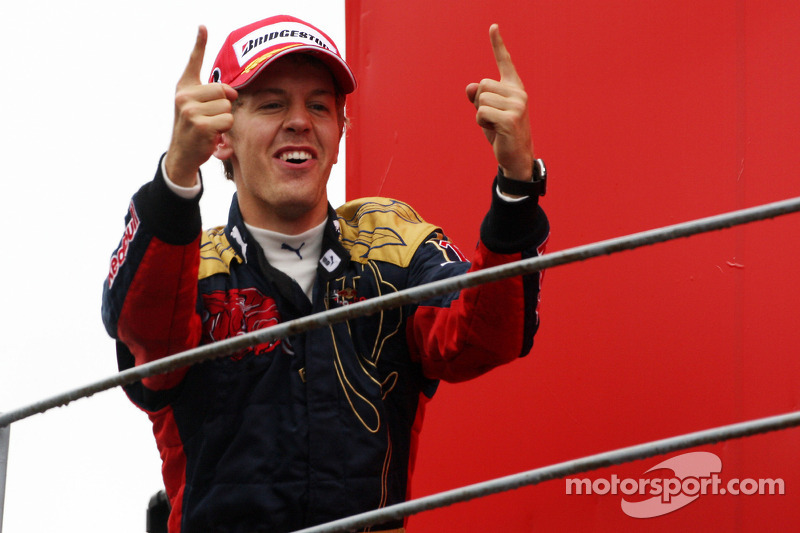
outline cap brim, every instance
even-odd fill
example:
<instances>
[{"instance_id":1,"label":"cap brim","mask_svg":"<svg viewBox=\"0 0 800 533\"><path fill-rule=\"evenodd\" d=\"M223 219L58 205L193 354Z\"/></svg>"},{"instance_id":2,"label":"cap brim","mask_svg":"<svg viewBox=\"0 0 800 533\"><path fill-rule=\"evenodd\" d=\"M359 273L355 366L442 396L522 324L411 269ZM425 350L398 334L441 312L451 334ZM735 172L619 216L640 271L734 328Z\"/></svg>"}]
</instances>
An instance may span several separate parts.
<instances>
[{"instance_id":1,"label":"cap brim","mask_svg":"<svg viewBox=\"0 0 800 533\"><path fill-rule=\"evenodd\" d=\"M237 90L245 87L273 62L282 57L296 53L305 53L316 57L325 63L330 70L344 94L352 93L357 88L357 82L349 67L340 57L317 46L296 45L276 53L269 51L254 59L251 63L255 63L261 60L256 67L243 72L228 84ZM265 59L260 59L266 56L270 56Z\"/></svg>"}]
</instances>

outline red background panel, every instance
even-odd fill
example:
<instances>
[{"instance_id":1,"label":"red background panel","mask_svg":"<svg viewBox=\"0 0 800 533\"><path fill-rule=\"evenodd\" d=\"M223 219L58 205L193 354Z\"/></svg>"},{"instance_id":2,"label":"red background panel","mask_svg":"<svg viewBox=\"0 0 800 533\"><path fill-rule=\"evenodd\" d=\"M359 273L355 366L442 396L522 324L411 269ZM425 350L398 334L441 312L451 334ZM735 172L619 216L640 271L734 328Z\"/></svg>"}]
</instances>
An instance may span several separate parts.
<instances>
[{"instance_id":1,"label":"red background panel","mask_svg":"<svg viewBox=\"0 0 800 533\"><path fill-rule=\"evenodd\" d=\"M464 93L466 83L497 75L488 37L489 24L497 22L529 94L536 154L546 160L550 176L548 195L541 201L553 226L548 252L796 196L796 164L800 135L800 4L786 2L722 1L644 1L441 2L347 1L348 57L360 84L348 103L353 125L347 140L347 197L381 195L407 200L429 221L439 224L465 250L477 241L479 223L487 208L495 162ZM552 269L545 276L539 333L530 356L468 383L442 386L429 406L412 488L415 497L621 447L800 408L800 329L797 318L800 286L796 276L800 215L789 216ZM410 531L647 530L784 530L800 522L797 497L800 486L799 429L702 447L722 458L722 478L782 478L785 496L705 496L668 516L633 519L621 512L619 495L567 495L562 479L412 517ZM638 478L664 456L589 473L588 478Z\"/></svg>"}]
</instances>

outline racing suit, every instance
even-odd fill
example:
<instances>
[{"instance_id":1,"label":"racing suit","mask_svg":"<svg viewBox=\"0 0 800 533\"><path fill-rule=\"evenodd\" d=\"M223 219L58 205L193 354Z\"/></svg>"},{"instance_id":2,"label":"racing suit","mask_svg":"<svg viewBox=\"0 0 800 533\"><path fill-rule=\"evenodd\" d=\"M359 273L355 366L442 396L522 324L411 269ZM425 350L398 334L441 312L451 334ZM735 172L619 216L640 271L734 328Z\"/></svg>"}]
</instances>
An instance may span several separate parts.
<instances>
[{"instance_id":1,"label":"racing suit","mask_svg":"<svg viewBox=\"0 0 800 533\"><path fill-rule=\"evenodd\" d=\"M145 379L124 389L131 400L149 415L163 463L163 477L171 506L170 531L288 531L405 501L425 404L435 392L439 380L467 380L529 352L538 323L539 273L492 283L258 345L227 356ZM107 331L117 342L118 367L122 370L205 344L315 313L466 272L540 254L549 234L548 222L535 197L509 204L493 192L493 203L481 226L481 238L470 264L437 227L427 223L405 203L383 198L358 199L330 212L311 302L296 282L267 262L261 249L246 229L234 194L227 225L202 232L198 199L181 199L166 187L160 165L154 179L134 194L126 219L126 228L104 284L102 315ZM385 529L402 527L402 520L380 526Z\"/></svg>"}]
</instances>

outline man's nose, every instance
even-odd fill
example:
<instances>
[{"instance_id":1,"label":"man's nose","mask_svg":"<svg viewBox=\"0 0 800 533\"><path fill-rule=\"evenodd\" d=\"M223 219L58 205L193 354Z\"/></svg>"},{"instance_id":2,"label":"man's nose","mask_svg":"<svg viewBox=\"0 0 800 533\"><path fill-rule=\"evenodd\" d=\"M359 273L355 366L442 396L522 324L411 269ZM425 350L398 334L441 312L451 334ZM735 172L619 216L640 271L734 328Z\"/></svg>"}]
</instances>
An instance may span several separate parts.
<instances>
[{"instance_id":1,"label":"man's nose","mask_svg":"<svg viewBox=\"0 0 800 533\"><path fill-rule=\"evenodd\" d=\"M289 108L284 123L285 128L294 132L302 132L310 130L311 126L311 118L308 109L303 105L294 105Z\"/></svg>"}]
</instances>

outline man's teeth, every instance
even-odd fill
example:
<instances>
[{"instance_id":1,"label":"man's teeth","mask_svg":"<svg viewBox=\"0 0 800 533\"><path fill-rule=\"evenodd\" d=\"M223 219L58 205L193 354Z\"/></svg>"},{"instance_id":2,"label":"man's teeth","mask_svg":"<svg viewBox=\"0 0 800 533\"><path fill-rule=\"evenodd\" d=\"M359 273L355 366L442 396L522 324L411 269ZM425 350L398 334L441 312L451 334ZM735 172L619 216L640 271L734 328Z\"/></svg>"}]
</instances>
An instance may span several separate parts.
<instances>
[{"instance_id":1,"label":"man's teeth","mask_svg":"<svg viewBox=\"0 0 800 533\"><path fill-rule=\"evenodd\" d=\"M280 159L284 161L303 161L307 160L312 159L312 155L310 153L303 151L292 151L290 152L284 152L280 155Z\"/></svg>"}]
</instances>

